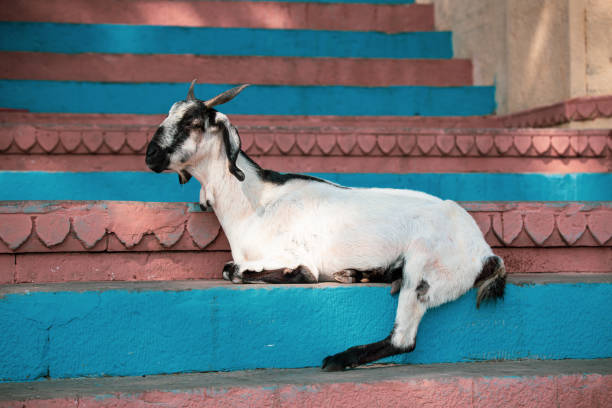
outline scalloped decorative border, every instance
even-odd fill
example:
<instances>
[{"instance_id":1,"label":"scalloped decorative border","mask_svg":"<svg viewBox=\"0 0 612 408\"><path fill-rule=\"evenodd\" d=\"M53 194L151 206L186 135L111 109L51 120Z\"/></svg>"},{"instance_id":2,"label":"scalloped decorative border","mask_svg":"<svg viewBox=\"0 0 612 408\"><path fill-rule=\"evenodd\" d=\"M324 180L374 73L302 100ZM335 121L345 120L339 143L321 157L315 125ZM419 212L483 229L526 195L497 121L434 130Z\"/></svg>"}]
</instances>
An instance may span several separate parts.
<instances>
[{"instance_id":1,"label":"scalloped decorative border","mask_svg":"<svg viewBox=\"0 0 612 408\"><path fill-rule=\"evenodd\" d=\"M229 246L213 213L199 211L196 204L175 203L110 202L4 202L0 204L0 253L105 251L110 252L133 251L229 250ZM474 218L491 246L496 247L583 247L612 246L612 203L528 203L461 203Z\"/></svg>"},{"instance_id":2,"label":"scalloped decorative border","mask_svg":"<svg viewBox=\"0 0 612 408\"><path fill-rule=\"evenodd\" d=\"M380 129L335 127L240 126L243 149L250 155L289 156L344 156L481 157L569 157L608 157L612 148L612 132L608 130L535 129ZM72 154L76 155L95 154L144 154L148 141L156 128L149 126L132 127L126 126L85 127L76 125L57 126L20 125L0 125L0 154Z\"/></svg>"},{"instance_id":3,"label":"scalloped decorative border","mask_svg":"<svg viewBox=\"0 0 612 408\"><path fill-rule=\"evenodd\" d=\"M527 110L499 117L505 127L544 127L560 125L574 121L579 121L592 120L598 118L608 118L612 117L612 95L606 95L604 96L596 96L575 98L566 101L551 105Z\"/></svg>"}]
</instances>

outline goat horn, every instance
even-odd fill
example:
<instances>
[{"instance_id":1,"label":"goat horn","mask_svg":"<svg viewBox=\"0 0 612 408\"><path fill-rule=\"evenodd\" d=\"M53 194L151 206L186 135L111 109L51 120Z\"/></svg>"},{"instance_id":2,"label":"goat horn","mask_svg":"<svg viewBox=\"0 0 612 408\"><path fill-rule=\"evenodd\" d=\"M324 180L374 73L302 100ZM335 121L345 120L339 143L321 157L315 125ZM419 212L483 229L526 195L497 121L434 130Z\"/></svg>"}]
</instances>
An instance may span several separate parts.
<instances>
[{"instance_id":1,"label":"goat horn","mask_svg":"<svg viewBox=\"0 0 612 408\"><path fill-rule=\"evenodd\" d=\"M216 96L204 102L206 107L210 108L222 104L227 103L240 93L243 89L250 85L248 84L245 84L235 87Z\"/></svg>"},{"instance_id":2,"label":"goat horn","mask_svg":"<svg viewBox=\"0 0 612 408\"><path fill-rule=\"evenodd\" d=\"M194 79L191 83L190 87L188 91L187 97L187 101L197 100L194 94L194 86L197 80L198 79Z\"/></svg>"}]
</instances>

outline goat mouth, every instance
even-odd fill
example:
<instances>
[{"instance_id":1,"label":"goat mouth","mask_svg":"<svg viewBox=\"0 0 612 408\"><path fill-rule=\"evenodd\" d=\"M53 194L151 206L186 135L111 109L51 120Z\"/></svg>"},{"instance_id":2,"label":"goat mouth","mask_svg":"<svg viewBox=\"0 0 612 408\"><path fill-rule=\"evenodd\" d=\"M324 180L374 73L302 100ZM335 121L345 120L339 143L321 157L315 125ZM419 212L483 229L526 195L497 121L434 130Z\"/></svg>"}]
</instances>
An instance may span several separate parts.
<instances>
[{"instance_id":1,"label":"goat mouth","mask_svg":"<svg viewBox=\"0 0 612 408\"><path fill-rule=\"evenodd\" d=\"M146 160L146 163L149 168L156 173L160 173L167 169L169 164L169 160L167 157L166 159L160 162L151 162L148 160Z\"/></svg>"}]
</instances>

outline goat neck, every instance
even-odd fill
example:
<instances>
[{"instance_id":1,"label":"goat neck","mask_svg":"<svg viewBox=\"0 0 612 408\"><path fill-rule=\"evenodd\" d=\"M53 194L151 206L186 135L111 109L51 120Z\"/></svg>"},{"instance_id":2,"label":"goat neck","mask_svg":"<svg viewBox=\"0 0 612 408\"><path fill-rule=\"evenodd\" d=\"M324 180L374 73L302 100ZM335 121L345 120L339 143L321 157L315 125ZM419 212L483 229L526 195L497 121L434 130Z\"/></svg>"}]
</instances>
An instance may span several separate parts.
<instances>
[{"instance_id":1,"label":"goat neck","mask_svg":"<svg viewBox=\"0 0 612 408\"><path fill-rule=\"evenodd\" d=\"M266 204L263 202L266 189L265 184L258 175L256 166L246 158L242 152L238 156L236 164L243 172L245 176L244 182L237 180L228 170L228 162L224 153L220 152L215 160L200 160L196 164L189 166L189 171L201 184L204 189L208 203L213 209L231 244L231 236L239 233L241 222L253 216Z\"/></svg>"}]
</instances>

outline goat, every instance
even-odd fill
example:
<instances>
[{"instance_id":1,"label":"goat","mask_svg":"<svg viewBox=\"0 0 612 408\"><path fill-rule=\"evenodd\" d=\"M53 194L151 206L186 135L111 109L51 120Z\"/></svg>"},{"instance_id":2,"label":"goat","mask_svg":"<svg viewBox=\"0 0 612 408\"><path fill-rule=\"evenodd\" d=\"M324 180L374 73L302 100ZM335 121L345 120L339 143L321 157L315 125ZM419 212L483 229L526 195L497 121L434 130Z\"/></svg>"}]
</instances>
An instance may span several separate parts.
<instances>
[{"instance_id":1,"label":"goat","mask_svg":"<svg viewBox=\"0 0 612 408\"><path fill-rule=\"evenodd\" d=\"M193 93L195 80L191 83L186 100L175 102L146 149L146 165L155 172L170 170L179 173L179 182L183 183L193 176L201 183L200 204L212 207L229 241L233 260L224 266L223 277L235 283L312 283L324 281L356 282L361 280L393 283L399 294L395 323L389 336L375 343L357 346L323 359L322 369L329 371L343 370L414 349L418 326L426 310L456 299L473 287L477 288L477 308L483 300L503 298L506 275L503 260L493 253L472 217L458 204L417 191L373 188L348 188L314 177L296 174L283 174L261 168L242 151L239 134L226 115L215 110L214 106L228 102L241 92L247 85L234 88L206 101L198 100Z\"/></svg>"}]
</instances>

